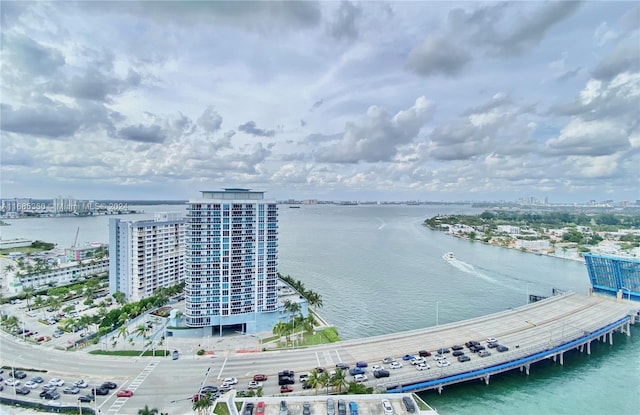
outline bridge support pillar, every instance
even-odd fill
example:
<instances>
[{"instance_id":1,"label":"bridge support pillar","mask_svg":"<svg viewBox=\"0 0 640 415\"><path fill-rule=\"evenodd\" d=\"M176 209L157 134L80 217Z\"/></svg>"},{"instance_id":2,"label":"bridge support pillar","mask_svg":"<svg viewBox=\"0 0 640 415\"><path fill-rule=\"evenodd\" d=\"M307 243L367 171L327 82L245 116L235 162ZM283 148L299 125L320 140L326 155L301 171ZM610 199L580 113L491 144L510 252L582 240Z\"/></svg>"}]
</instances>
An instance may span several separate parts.
<instances>
[{"instance_id":1,"label":"bridge support pillar","mask_svg":"<svg viewBox=\"0 0 640 415\"><path fill-rule=\"evenodd\" d=\"M590 355L591 353L591 343L589 340L586 345L587 345L587 354Z\"/></svg>"},{"instance_id":2,"label":"bridge support pillar","mask_svg":"<svg viewBox=\"0 0 640 415\"><path fill-rule=\"evenodd\" d=\"M444 388L440 385L441 386L438 386L437 390L439 394L441 394L443 389Z\"/></svg>"},{"instance_id":3,"label":"bridge support pillar","mask_svg":"<svg viewBox=\"0 0 640 415\"><path fill-rule=\"evenodd\" d=\"M484 378L484 381L486 385L489 385L490 375L486 375Z\"/></svg>"},{"instance_id":4,"label":"bridge support pillar","mask_svg":"<svg viewBox=\"0 0 640 415\"><path fill-rule=\"evenodd\" d=\"M560 365L563 365L563 354L564 354L562 351L559 355L560 359L559 357Z\"/></svg>"},{"instance_id":5,"label":"bridge support pillar","mask_svg":"<svg viewBox=\"0 0 640 415\"><path fill-rule=\"evenodd\" d=\"M584 344L581 344L579 347L579 351L582 353L584 350Z\"/></svg>"},{"instance_id":6,"label":"bridge support pillar","mask_svg":"<svg viewBox=\"0 0 640 415\"><path fill-rule=\"evenodd\" d=\"M610 331L609 334L609 344L612 345L613 345L613 336L614 332L612 331Z\"/></svg>"},{"instance_id":7,"label":"bridge support pillar","mask_svg":"<svg viewBox=\"0 0 640 415\"><path fill-rule=\"evenodd\" d=\"M525 364L524 366L526 375L529 375L530 373L530 364Z\"/></svg>"},{"instance_id":8,"label":"bridge support pillar","mask_svg":"<svg viewBox=\"0 0 640 415\"><path fill-rule=\"evenodd\" d=\"M628 321L626 325L626 329L625 331L628 337L629 336L631 335L630 332L630 327L631 323L629 322Z\"/></svg>"}]
</instances>

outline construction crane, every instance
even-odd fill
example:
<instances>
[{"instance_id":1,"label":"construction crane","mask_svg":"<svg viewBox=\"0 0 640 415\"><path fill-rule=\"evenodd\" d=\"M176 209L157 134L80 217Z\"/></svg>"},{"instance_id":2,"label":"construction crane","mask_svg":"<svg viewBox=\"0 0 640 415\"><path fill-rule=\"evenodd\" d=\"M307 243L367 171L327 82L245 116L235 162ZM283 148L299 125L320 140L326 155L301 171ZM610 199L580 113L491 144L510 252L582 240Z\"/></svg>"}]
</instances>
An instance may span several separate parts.
<instances>
[{"instance_id":1,"label":"construction crane","mask_svg":"<svg viewBox=\"0 0 640 415\"><path fill-rule=\"evenodd\" d=\"M72 248L75 248L77 243L79 231L80 226L79 228L78 226L76 233L73 245L72 244Z\"/></svg>"}]
</instances>

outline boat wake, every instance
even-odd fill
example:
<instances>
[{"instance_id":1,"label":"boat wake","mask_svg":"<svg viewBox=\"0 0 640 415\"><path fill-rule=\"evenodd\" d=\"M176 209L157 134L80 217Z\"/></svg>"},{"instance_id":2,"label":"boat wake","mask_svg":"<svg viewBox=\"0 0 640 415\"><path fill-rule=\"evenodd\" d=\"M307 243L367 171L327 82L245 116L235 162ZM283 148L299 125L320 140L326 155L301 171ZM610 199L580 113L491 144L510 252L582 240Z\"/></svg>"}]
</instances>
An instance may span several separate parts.
<instances>
[{"instance_id":1,"label":"boat wake","mask_svg":"<svg viewBox=\"0 0 640 415\"><path fill-rule=\"evenodd\" d=\"M383 220L381 218L377 218L381 223L379 227L376 229L379 230L383 229L386 225L387 223Z\"/></svg>"},{"instance_id":2,"label":"boat wake","mask_svg":"<svg viewBox=\"0 0 640 415\"><path fill-rule=\"evenodd\" d=\"M515 290L515 288L496 279L482 272L477 269L471 264L467 263L456 258L445 258L446 261L454 267L459 270L466 273L471 274L493 284L498 285Z\"/></svg>"}]
</instances>

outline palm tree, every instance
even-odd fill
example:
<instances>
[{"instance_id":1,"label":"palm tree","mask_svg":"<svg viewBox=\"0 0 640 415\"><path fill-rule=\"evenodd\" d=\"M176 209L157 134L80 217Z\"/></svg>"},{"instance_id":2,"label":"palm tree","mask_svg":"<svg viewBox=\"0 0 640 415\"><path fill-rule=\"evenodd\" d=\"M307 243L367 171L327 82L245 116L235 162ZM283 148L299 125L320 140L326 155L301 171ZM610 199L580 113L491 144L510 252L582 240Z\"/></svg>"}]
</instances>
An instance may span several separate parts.
<instances>
[{"instance_id":1,"label":"palm tree","mask_svg":"<svg viewBox=\"0 0 640 415\"><path fill-rule=\"evenodd\" d=\"M31 309L30 301L32 297L33 298L35 289L34 291L34 289L33 286L28 287L24 287L23 290L27 304L27 306L28 310L32 310Z\"/></svg>"},{"instance_id":2,"label":"palm tree","mask_svg":"<svg viewBox=\"0 0 640 415\"><path fill-rule=\"evenodd\" d=\"M331 376L329 375L328 371L325 370L320 374L319 379L321 386L326 388L326 392L328 395L328 389L330 385L330 380Z\"/></svg>"},{"instance_id":3,"label":"palm tree","mask_svg":"<svg viewBox=\"0 0 640 415\"><path fill-rule=\"evenodd\" d=\"M310 373L306 380L306 382L310 387L315 389L316 395L318 394L318 389L321 385L320 384L320 373L315 369L310 372Z\"/></svg>"},{"instance_id":4,"label":"palm tree","mask_svg":"<svg viewBox=\"0 0 640 415\"><path fill-rule=\"evenodd\" d=\"M347 373L341 368L336 368L335 373L331 377L330 382L331 386L337 390L338 394L341 394L343 387L347 387L348 383L346 379Z\"/></svg>"},{"instance_id":5,"label":"palm tree","mask_svg":"<svg viewBox=\"0 0 640 415\"><path fill-rule=\"evenodd\" d=\"M193 410L198 412L198 414L207 413L213 402L211 398L211 393L209 392L204 395L200 395L199 394L198 399L193 405Z\"/></svg>"},{"instance_id":6,"label":"palm tree","mask_svg":"<svg viewBox=\"0 0 640 415\"><path fill-rule=\"evenodd\" d=\"M117 330L118 338L123 337L121 338L126 339L129 334L128 330L128 326L126 324L122 324Z\"/></svg>"},{"instance_id":7,"label":"palm tree","mask_svg":"<svg viewBox=\"0 0 640 415\"><path fill-rule=\"evenodd\" d=\"M145 340L147 339L146 332L147 332L147 328L145 324L140 324L135 328L134 333L136 336L137 337L142 337L144 341Z\"/></svg>"},{"instance_id":8,"label":"palm tree","mask_svg":"<svg viewBox=\"0 0 640 415\"><path fill-rule=\"evenodd\" d=\"M146 406L142 409L138 410L138 415L157 415L159 411L158 410L157 408L150 409L147 404Z\"/></svg>"}]
</instances>

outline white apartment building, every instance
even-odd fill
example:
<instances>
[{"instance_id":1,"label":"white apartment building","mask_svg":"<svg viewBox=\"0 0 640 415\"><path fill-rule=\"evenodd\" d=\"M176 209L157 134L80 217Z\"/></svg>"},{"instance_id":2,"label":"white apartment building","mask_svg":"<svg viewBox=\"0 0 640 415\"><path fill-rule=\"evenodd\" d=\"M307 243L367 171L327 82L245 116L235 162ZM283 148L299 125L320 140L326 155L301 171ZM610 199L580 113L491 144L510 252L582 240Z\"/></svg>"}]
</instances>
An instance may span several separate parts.
<instances>
[{"instance_id":1,"label":"white apartment building","mask_svg":"<svg viewBox=\"0 0 640 415\"><path fill-rule=\"evenodd\" d=\"M155 218L151 220L131 221L124 221L112 217L109 222L109 288L110 294L121 291L129 301L137 301L150 296L158 289L175 285L184 280L184 248L185 222L180 213L156 213Z\"/></svg>"},{"instance_id":2,"label":"white apartment building","mask_svg":"<svg viewBox=\"0 0 640 415\"><path fill-rule=\"evenodd\" d=\"M48 285L55 286L67 284L86 278L90 278L104 273L108 271L109 261L108 257L98 259L89 259L78 261L74 261L61 264L49 271L44 273L27 275L18 280L12 285L14 292L21 292L25 286L37 289Z\"/></svg>"},{"instance_id":3,"label":"white apartment building","mask_svg":"<svg viewBox=\"0 0 640 415\"><path fill-rule=\"evenodd\" d=\"M278 243L278 215L276 202L264 200L264 193L243 189L230 188L220 191L203 191L200 199L189 201L186 222L185 275L186 287L185 325L194 328L201 328L202 335L214 334L218 330L221 334L225 326L247 333L254 333L258 331L271 330L280 317L277 301Z\"/></svg>"}]
</instances>

